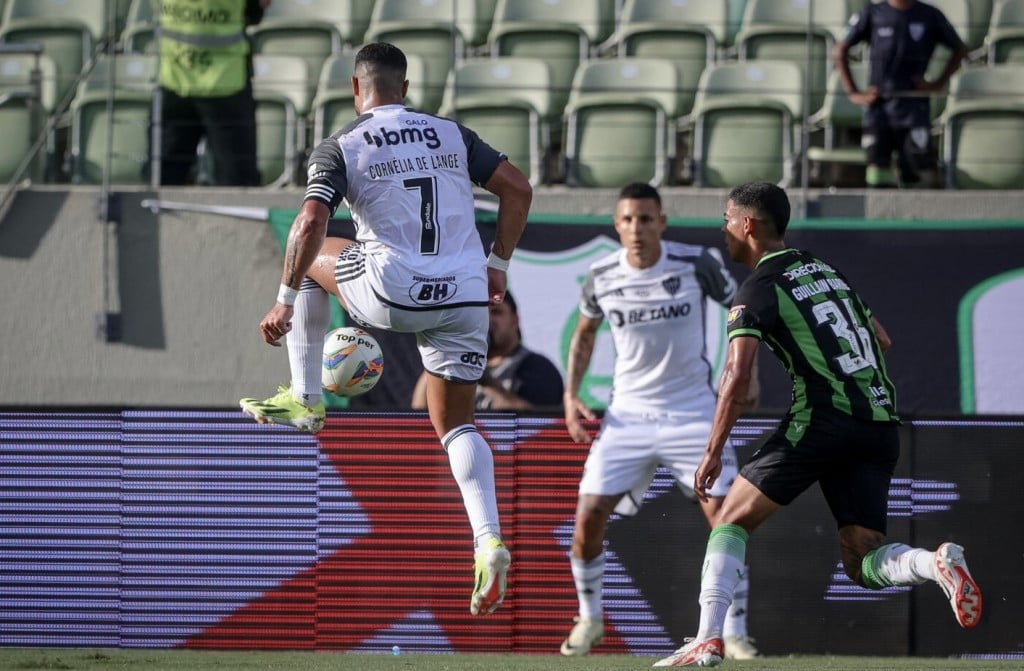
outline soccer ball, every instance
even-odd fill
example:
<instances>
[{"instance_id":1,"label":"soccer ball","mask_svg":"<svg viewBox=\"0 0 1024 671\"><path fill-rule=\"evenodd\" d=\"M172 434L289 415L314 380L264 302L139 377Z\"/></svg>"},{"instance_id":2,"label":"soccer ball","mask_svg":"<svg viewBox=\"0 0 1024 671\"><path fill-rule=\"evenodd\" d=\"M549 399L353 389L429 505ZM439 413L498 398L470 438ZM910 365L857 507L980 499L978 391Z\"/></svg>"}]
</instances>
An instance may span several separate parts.
<instances>
[{"instance_id":1,"label":"soccer ball","mask_svg":"<svg viewBox=\"0 0 1024 671\"><path fill-rule=\"evenodd\" d=\"M339 396L346 397L353 397L367 392L377 384L383 372L383 355L379 344L373 336L362 329L351 327L342 327L329 332L325 339L323 352L322 381L323 388Z\"/></svg>"}]
</instances>

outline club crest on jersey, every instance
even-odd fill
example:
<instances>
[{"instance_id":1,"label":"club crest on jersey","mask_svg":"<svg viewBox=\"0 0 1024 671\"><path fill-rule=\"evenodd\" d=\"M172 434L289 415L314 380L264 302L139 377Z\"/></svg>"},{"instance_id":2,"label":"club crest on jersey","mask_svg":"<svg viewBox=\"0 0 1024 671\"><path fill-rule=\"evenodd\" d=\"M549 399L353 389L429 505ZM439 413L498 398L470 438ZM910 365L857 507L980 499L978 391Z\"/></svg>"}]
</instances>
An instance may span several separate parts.
<instances>
[{"instance_id":1,"label":"club crest on jersey","mask_svg":"<svg viewBox=\"0 0 1024 671\"><path fill-rule=\"evenodd\" d=\"M669 295L675 295L681 287L681 279L677 276L673 276L662 281L662 286Z\"/></svg>"},{"instance_id":2,"label":"club crest on jersey","mask_svg":"<svg viewBox=\"0 0 1024 671\"><path fill-rule=\"evenodd\" d=\"M731 324L740 318L746 305L739 305L731 307L728 313L727 320L727 324Z\"/></svg>"}]
</instances>

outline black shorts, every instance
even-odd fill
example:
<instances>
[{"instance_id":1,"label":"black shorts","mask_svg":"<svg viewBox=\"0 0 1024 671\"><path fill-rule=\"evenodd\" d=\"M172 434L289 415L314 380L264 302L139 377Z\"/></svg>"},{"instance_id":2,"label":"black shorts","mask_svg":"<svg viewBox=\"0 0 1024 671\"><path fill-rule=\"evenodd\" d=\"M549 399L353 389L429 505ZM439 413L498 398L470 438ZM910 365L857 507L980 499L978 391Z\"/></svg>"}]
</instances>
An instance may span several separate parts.
<instances>
[{"instance_id":1,"label":"black shorts","mask_svg":"<svg viewBox=\"0 0 1024 671\"><path fill-rule=\"evenodd\" d=\"M933 165L929 127L904 128L878 127L866 126L863 130L862 143L866 152L868 163L882 167L891 167L893 153L897 153L901 160L901 169L905 171L909 165L918 170L932 169Z\"/></svg>"},{"instance_id":2,"label":"black shorts","mask_svg":"<svg viewBox=\"0 0 1024 671\"><path fill-rule=\"evenodd\" d=\"M839 411L814 410L809 425L787 417L773 436L753 454L741 470L741 474L771 500L781 505L787 505L814 483L818 482L839 528L855 525L886 533L888 489L899 455L898 425L894 423L870 422L856 419Z\"/></svg>"}]
</instances>

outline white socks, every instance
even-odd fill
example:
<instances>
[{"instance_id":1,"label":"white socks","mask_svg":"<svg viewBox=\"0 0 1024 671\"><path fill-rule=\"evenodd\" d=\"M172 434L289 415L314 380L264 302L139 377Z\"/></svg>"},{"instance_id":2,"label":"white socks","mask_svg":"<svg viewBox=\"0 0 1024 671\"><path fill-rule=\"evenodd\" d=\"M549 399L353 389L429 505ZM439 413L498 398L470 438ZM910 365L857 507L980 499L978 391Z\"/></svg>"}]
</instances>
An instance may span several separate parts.
<instances>
[{"instance_id":1,"label":"white socks","mask_svg":"<svg viewBox=\"0 0 1024 671\"><path fill-rule=\"evenodd\" d=\"M893 543L876 548L867 554L862 562L863 579L868 586L877 589L892 585L914 585L935 580L934 552L918 548L914 548L902 543Z\"/></svg>"},{"instance_id":2,"label":"white socks","mask_svg":"<svg viewBox=\"0 0 1024 671\"><path fill-rule=\"evenodd\" d=\"M570 556L571 571L575 584L579 605L579 616L584 619L601 620L603 612L602 605L602 584L606 561L604 552L589 561Z\"/></svg>"},{"instance_id":3,"label":"white socks","mask_svg":"<svg viewBox=\"0 0 1024 671\"><path fill-rule=\"evenodd\" d=\"M698 631L696 636L698 640L721 637L727 613L737 587L745 573L745 553L748 534L743 528L732 524L723 524L715 527L710 533L702 571L701 586L699 602L701 608Z\"/></svg>"},{"instance_id":4,"label":"white socks","mask_svg":"<svg viewBox=\"0 0 1024 671\"><path fill-rule=\"evenodd\" d=\"M457 426L442 437L441 442L448 456L453 475L459 486L473 532L475 544L479 544L490 536L500 537L500 526L494 481L493 457L490 447L472 424Z\"/></svg>"},{"instance_id":5,"label":"white socks","mask_svg":"<svg viewBox=\"0 0 1024 671\"><path fill-rule=\"evenodd\" d=\"M732 602L728 609L724 622L723 633L724 637L744 637L748 636L747 619L749 596L749 567L744 567L742 577L734 590Z\"/></svg>"},{"instance_id":6,"label":"white socks","mask_svg":"<svg viewBox=\"0 0 1024 671\"><path fill-rule=\"evenodd\" d=\"M293 396L307 406L313 406L320 402L322 395L322 364L324 339L330 319L330 298L326 291L311 279L305 278L301 284L295 301L292 328L285 338L292 378L291 385Z\"/></svg>"}]
</instances>

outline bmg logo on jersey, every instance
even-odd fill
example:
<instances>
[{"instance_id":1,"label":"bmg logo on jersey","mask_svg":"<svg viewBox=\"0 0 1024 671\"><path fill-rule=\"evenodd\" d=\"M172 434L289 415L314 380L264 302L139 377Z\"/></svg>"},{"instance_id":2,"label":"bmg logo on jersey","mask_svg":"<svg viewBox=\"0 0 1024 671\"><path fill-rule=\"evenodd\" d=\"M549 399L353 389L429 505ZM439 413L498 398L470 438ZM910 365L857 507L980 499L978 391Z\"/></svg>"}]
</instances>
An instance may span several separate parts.
<instances>
[{"instance_id":1,"label":"bmg logo on jersey","mask_svg":"<svg viewBox=\"0 0 1024 671\"><path fill-rule=\"evenodd\" d=\"M427 123L423 121L417 121L409 120L404 122L409 126L396 130L381 128L375 133L364 131L363 136L368 145L379 147L386 145L391 146L414 143L425 143L429 149L437 149L442 145L435 127L427 126L421 128L416 126Z\"/></svg>"},{"instance_id":2,"label":"bmg logo on jersey","mask_svg":"<svg viewBox=\"0 0 1024 671\"><path fill-rule=\"evenodd\" d=\"M465 352L460 357L461 363L478 367L483 367L486 360L486 354L474 352Z\"/></svg>"}]
</instances>

